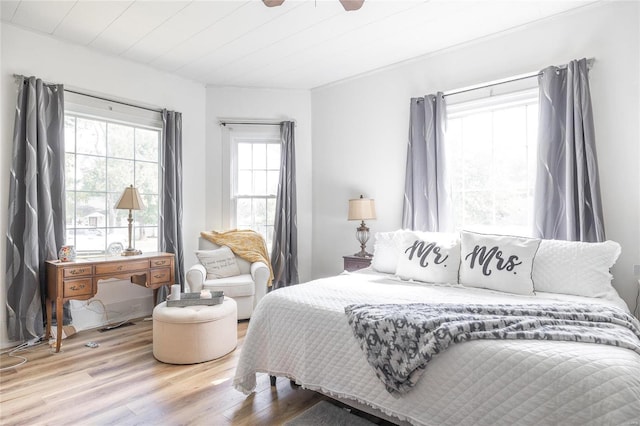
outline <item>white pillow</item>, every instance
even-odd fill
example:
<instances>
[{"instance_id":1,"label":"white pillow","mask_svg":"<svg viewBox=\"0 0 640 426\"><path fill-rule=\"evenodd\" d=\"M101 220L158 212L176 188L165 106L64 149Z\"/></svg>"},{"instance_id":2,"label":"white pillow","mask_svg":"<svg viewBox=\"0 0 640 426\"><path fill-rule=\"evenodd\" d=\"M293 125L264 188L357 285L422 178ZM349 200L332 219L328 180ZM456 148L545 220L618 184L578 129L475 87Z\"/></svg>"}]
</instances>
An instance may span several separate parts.
<instances>
[{"instance_id":1,"label":"white pillow","mask_svg":"<svg viewBox=\"0 0 640 426\"><path fill-rule=\"evenodd\" d=\"M460 283L469 287L478 287L518 294L534 295L534 287L532 277L533 262L540 243L540 239L535 239L523 237L483 234L461 231L461 256Z\"/></svg>"},{"instance_id":2,"label":"white pillow","mask_svg":"<svg viewBox=\"0 0 640 426\"><path fill-rule=\"evenodd\" d=\"M411 279L419 281L437 283L458 283L458 277L460 262L460 241L456 234L413 232L406 233L403 237L396 273L402 279Z\"/></svg>"},{"instance_id":3,"label":"white pillow","mask_svg":"<svg viewBox=\"0 0 640 426\"><path fill-rule=\"evenodd\" d=\"M397 268L398 260L400 253L400 243L405 231L399 230L398 231L388 232L376 232L374 239L374 249L373 258L371 264L372 269L379 272L394 274Z\"/></svg>"},{"instance_id":4,"label":"white pillow","mask_svg":"<svg viewBox=\"0 0 640 426\"><path fill-rule=\"evenodd\" d=\"M567 294L591 297L604 297L614 290L611 284L612 276L609 270L615 263L621 252L621 247L617 242L609 241L594 243L554 240L542 240L533 267L533 278L536 291Z\"/></svg>"},{"instance_id":5,"label":"white pillow","mask_svg":"<svg viewBox=\"0 0 640 426\"><path fill-rule=\"evenodd\" d=\"M213 250L198 250L195 253L199 261L205 268L207 272L207 279L216 279L239 275L240 271L236 258L231 249L223 245L221 248Z\"/></svg>"}]
</instances>

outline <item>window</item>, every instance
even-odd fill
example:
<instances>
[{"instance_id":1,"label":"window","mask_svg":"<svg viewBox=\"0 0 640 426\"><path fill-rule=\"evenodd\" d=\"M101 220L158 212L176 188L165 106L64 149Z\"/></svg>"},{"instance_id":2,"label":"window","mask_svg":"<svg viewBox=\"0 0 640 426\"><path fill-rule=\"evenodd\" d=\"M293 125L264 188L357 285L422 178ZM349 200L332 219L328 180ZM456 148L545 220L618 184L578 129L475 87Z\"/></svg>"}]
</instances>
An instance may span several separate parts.
<instances>
[{"instance_id":1,"label":"window","mask_svg":"<svg viewBox=\"0 0 640 426\"><path fill-rule=\"evenodd\" d=\"M230 203L230 213L229 228L251 229L261 234L264 238L268 248L272 246L280 163L280 151L281 147L279 127L275 126L238 126L228 129L231 162Z\"/></svg>"},{"instance_id":2,"label":"window","mask_svg":"<svg viewBox=\"0 0 640 426\"><path fill-rule=\"evenodd\" d=\"M535 178L535 167L538 113L537 89L519 92L449 105L446 137L448 164L456 227L462 229L523 235L531 235L533 219L533 190Z\"/></svg>"},{"instance_id":3,"label":"window","mask_svg":"<svg viewBox=\"0 0 640 426\"><path fill-rule=\"evenodd\" d=\"M132 184L139 190L146 209L133 212L133 224L132 245L144 252L158 251L159 183L159 154L161 127L111 119L108 113L103 114L95 110L88 114L76 111L89 108L76 108L73 102L69 102L65 114L65 168L66 190L66 244L74 244L78 256L116 254L128 246L128 210L116 210L114 206L125 188Z\"/></svg>"}]
</instances>

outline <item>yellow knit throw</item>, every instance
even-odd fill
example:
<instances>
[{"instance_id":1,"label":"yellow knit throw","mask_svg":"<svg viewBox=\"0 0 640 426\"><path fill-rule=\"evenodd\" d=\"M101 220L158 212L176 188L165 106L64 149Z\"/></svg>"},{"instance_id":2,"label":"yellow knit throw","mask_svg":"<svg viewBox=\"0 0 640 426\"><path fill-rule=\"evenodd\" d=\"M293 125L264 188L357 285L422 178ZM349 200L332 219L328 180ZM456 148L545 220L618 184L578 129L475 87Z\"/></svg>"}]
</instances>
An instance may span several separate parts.
<instances>
[{"instance_id":1,"label":"yellow knit throw","mask_svg":"<svg viewBox=\"0 0 640 426\"><path fill-rule=\"evenodd\" d=\"M230 248L234 254L250 262L264 262L268 267L270 272L270 276L267 284L270 288L274 277L272 267L264 239L260 234L252 230L238 230L237 229L221 232L213 231L209 232L205 231L201 232L202 237L215 244L221 246L226 246Z\"/></svg>"}]
</instances>

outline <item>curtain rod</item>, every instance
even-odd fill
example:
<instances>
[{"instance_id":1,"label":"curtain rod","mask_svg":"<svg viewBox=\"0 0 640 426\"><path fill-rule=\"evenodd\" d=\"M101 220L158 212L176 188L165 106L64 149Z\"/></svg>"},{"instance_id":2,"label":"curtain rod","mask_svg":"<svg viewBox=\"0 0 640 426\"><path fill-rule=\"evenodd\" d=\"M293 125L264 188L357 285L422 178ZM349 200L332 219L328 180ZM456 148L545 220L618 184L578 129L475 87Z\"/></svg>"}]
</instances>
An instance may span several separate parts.
<instances>
[{"instance_id":1,"label":"curtain rod","mask_svg":"<svg viewBox=\"0 0 640 426\"><path fill-rule=\"evenodd\" d=\"M271 126L280 125L280 122L252 122L230 121L221 121L220 120L219 125L223 126L230 125L260 125Z\"/></svg>"},{"instance_id":2,"label":"curtain rod","mask_svg":"<svg viewBox=\"0 0 640 426\"><path fill-rule=\"evenodd\" d=\"M66 92L73 93L79 95L93 98L109 102L111 102L131 107L141 109L147 110L153 112L161 113L164 110L157 108L152 108L125 102L104 97L96 95L90 94L75 90L64 88L64 84L62 89ZM22 75L17 74L13 74L14 79L25 78L29 78ZM48 84L56 84L54 83L45 83Z\"/></svg>"},{"instance_id":3,"label":"curtain rod","mask_svg":"<svg viewBox=\"0 0 640 426\"><path fill-rule=\"evenodd\" d=\"M294 125L298 124L293 120L271 121L258 121L260 120L252 121L247 121L225 120L220 120L219 123L220 126L235 125L255 125L274 126L278 126L284 121L293 121Z\"/></svg>"},{"instance_id":4,"label":"curtain rod","mask_svg":"<svg viewBox=\"0 0 640 426\"><path fill-rule=\"evenodd\" d=\"M543 71L539 71L537 72L533 72L491 82L454 90L445 92L443 94L444 97L450 96L490 87L513 82L524 80L542 75ZM587 59L587 65L589 69L592 67L595 61L594 57ZM568 64L562 64L564 65L557 66L557 68L566 68Z\"/></svg>"},{"instance_id":5,"label":"curtain rod","mask_svg":"<svg viewBox=\"0 0 640 426\"><path fill-rule=\"evenodd\" d=\"M96 95L85 93L78 91L64 88L65 92L73 93L79 95L93 98L109 102L111 102L131 107L135 108L142 109L153 112L162 113L163 109L156 108L152 108L125 102L104 97Z\"/></svg>"}]
</instances>

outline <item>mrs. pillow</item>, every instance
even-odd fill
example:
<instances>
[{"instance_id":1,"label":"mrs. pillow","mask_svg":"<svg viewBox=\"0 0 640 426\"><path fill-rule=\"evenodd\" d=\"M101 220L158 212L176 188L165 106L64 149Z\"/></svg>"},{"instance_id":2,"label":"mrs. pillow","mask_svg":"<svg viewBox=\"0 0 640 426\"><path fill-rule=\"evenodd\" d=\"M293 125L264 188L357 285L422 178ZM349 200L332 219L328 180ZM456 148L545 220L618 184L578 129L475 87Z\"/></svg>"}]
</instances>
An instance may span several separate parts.
<instances>
[{"instance_id":1,"label":"mrs. pillow","mask_svg":"<svg viewBox=\"0 0 640 426\"><path fill-rule=\"evenodd\" d=\"M480 287L505 292L528 295L534 295L532 275L533 262L540 243L539 239L511 236L484 234L461 231L461 256L460 283L469 287Z\"/></svg>"},{"instance_id":2,"label":"mrs. pillow","mask_svg":"<svg viewBox=\"0 0 640 426\"><path fill-rule=\"evenodd\" d=\"M396 274L402 279L411 279L424 282L439 283L457 283L460 263L460 241L456 234L418 232L407 232L403 237L400 253L397 264Z\"/></svg>"},{"instance_id":3,"label":"mrs. pillow","mask_svg":"<svg viewBox=\"0 0 640 426\"><path fill-rule=\"evenodd\" d=\"M207 272L207 279L216 279L239 275L240 271L236 258L231 249L223 245L221 248L213 250L200 250L195 252L199 261L205 268Z\"/></svg>"},{"instance_id":4,"label":"mrs. pillow","mask_svg":"<svg viewBox=\"0 0 640 426\"><path fill-rule=\"evenodd\" d=\"M621 252L621 247L617 242L609 241L598 243L579 242L556 240L542 240L533 267L533 276L534 286L537 291L568 294L591 297L604 297L613 290L611 283L612 277L610 270L618 258Z\"/></svg>"}]
</instances>

